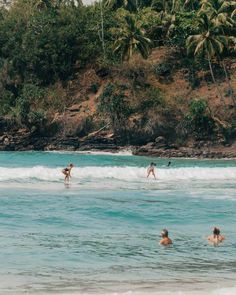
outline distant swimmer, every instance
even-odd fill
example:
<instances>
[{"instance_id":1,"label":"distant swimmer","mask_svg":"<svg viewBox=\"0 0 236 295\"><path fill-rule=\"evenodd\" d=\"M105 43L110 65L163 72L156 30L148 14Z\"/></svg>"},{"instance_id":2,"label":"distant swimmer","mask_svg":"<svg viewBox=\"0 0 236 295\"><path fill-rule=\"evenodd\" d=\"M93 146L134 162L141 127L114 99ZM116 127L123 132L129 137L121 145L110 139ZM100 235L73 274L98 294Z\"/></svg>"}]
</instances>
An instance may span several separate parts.
<instances>
[{"instance_id":1,"label":"distant swimmer","mask_svg":"<svg viewBox=\"0 0 236 295\"><path fill-rule=\"evenodd\" d=\"M150 175L151 174L152 174L156 180L155 172L155 168L156 164L152 162L151 161L150 165L147 170L147 179Z\"/></svg>"},{"instance_id":2,"label":"distant swimmer","mask_svg":"<svg viewBox=\"0 0 236 295\"><path fill-rule=\"evenodd\" d=\"M220 243L224 240L225 240L225 237L221 235L220 230L219 228L215 227L214 226L213 233L213 234L209 236L207 237L209 238L207 238L209 242L214 244L215 245L219 244Z\"/></svg>"},{"instance_id":3,"label":"distant swimmer","mask_svg":"<svg viewBox=\"0 0 236 295\"><path fill-rule=\"evenodd\" d=\"M67 166L69 167L64 168L62 171L62 172L65 176L65 182L68 181L69 183L69 178L71 178L71 171L74 166L72 163Z\"/></svg>"},{"instance_id":4,"label":"distant swimmer","mask_svg":"<svg viewBox=\"0 0 236 295\"><path fill-rule=\"evenodd\" d=\"M169 161L167 165L168 168L171 164L171 161Z\"/></svg>"},{"instance_id":5,"label":"distant swimmer","mask_svg":"<svg viewBox=\"0 0 236 295\"><path fill-rule=\"evenodd\" d=\"M161 233L161 235L162 239L160 240L159 244L165 246L173 244L172 240L168 237L169 234L167 229L163 229Z\"/></svg>"}]
</instances>

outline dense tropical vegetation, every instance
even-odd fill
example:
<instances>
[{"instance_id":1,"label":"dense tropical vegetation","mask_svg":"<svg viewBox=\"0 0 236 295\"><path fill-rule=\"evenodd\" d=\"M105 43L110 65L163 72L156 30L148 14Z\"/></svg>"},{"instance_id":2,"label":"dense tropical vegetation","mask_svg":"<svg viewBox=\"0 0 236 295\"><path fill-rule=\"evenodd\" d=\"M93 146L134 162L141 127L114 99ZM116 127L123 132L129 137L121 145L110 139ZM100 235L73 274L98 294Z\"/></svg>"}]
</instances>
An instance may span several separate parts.
<instances>
[{"instance_id":1,"label":"dense tropical vegetation","mask_svg":"<svg viewBox=\"0 0 236 295\"><path fill-rule=\"evenodd\" d=\"M44 124L52 122L52 112L62 112L74 101L69 99L71 82L78 80L78 76L91 68L106 74L115 69L123 69L121 82L105 81L104 89L99 102L100 125L105 120L110 120L115 133L120 135L125 132L125 140L131 141L143 131L149 139L163 133L172 138L185 138L186 134L196 134L196 139L221 133L233 138L236 134L236 117L235 112L236 94L231 79L231 61L235 63L236 53L236 1L220 0L102 0L85 7L81 1L67 0L16 0L11 2L2 1L0 8L0 116L15 126L27 128L34 132L42 132ZM175 67L188 68L189 80L192 88L198 86L197 72L210 73L211 78L225 115L223 119L209 105L207 97L200 98L192 97L188 103L188 110L177 111L176 102L166 101L162 91L145 80L151 68L136 65L149 57L154 51L164 47L175 55L151 67L158 80L161 76L166 81ZM94 83L90 85L95 94L101 85ZM160 117L165 117L167 122L166 126L159 126ZM227 82L227 94L220 84L221 80ZM129 127L133 131L127 135ZM172 60L181 60L178 64ZM140 122L136 124L134 118Z\"/></svg>"}]
</instances>

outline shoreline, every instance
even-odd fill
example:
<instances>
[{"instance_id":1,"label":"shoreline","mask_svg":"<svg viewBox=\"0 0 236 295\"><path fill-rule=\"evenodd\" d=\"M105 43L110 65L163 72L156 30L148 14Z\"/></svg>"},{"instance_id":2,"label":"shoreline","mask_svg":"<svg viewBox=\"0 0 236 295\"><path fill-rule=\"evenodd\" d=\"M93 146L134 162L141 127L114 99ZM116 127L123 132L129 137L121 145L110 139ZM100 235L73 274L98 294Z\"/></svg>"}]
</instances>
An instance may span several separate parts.
<instances>
[{"instance_id":1,"label":"shoreline","mask_svg":"<svg viewBox=\"0 0 236 295\"><path fill-rule=\"evenodd\" d=\"M94 149L93 147L86 149L74 149L62 147L58 148L54 146L54 148L38 149L27 148L19 149L2 149L0 146L0 152L36 152L67 153L89 154L94 155L108 155L131 156L140 156L154 158L176 159L180 159L219 160L236 160L236 151L229 150L226 148L219 147L221 148L219 150L215 149L202 150L185 147L181 147L180 149L173 149L164 150L166 149L145 150L141 147L133 146L132 147L128 146L120 146L115 149L104 149L103 146L100 150L97 146Z\"/></svg>"}]
</instances>

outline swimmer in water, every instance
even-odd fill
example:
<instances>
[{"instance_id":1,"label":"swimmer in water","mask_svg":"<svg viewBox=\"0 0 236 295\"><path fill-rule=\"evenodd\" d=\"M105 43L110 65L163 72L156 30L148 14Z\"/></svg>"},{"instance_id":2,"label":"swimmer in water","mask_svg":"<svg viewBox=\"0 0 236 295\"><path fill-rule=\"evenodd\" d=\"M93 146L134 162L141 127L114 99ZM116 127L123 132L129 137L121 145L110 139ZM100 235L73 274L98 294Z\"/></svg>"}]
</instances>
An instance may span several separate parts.
<instances>
[{"instance_id":1,"label":"swimmer in water","mask_svg":"<svg viewBox=\"0 0 236 295\"><path fill-rule=\"evenodd\" d=\"M168 168L171 164L171 161L169 161L167 166Z\"/></svg>"},{"instance_id":2,"label":"swimmer in water","mask_svg":"<svg viewBox=\"0 0 236 295\"><path fill-rule=\"evenodd\" d=\"M213 234L209 236L207 237L209 238L207 238L209 242L215 245L217 245L225 240L225 237L220 234L220 229L216 227L214 227L213 232Z\"/></svg>"},{"instance_id":3,"label":"swimmer in water","mask_svg":"<svg viewBox=\"0 0 236 295\"><path fill-rule=\"evenodd\" d=\"M152 174L156 180L155 172L155 168L156 164L152 162L148 168L147 171L147 179L150 175L151 174Z\"/></svg>"},{"instance_id":4,"label":"swimmer in water","mask_svg":"<svg viewBox=\"0 0 236 295\"><path fill-rule=\"evenodd\" d=\"M165 246L173 244L172 240L168 237L168 231L167 229L163 229L161 233L161 235L162 239L160 240L159 244Z\"/></svg>"},{"instance_id":5,"label":"swimmer in water","mask_svg":"<svg viewBox=\"0 0 236 295\"><path fill-rule=\"evenodd\" d=\"M65 176L64 182L65 180L65 182L68 181L69 183L69 178L71 178L71 171L74 166L72 163L67 166L69 167L64 168L62 171L62 172Z\"/></svg>"}]
</instances>

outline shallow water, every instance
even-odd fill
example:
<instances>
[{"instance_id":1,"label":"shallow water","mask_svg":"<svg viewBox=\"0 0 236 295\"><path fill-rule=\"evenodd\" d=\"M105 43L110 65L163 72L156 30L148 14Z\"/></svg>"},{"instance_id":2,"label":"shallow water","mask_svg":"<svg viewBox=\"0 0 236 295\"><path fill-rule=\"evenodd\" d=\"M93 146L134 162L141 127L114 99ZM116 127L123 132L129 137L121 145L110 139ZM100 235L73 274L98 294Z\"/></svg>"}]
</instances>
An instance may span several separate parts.
<instances>
[{"instance_id":1,"label":"shallow water","mask_svg":"<svg viewBox=\"0 0 236 295\"><path fill-rule=\"evenodd\" d=\"M0 294L56 294L60 293L71 294L214 294L235 294L236 262L236 230L235 226L236 200L236 160L189 160L171 159L171 166L167 167L168 159L155 159L125 155L101 155L72 153L2 152L0 158L0 259L2 266L0 270ZM215 225L219 226L226 237L226 241L216 248L207 244L206 237ZM174 242L174 246L163 248L158 245L161 228L168 228ZM72 171L72 179L69 186L64 185L61 170L68 162L72 162L77 166ZM158 180L146 179L146 167L150 161L156 161Z\"/></svg>"}]
</instances>

